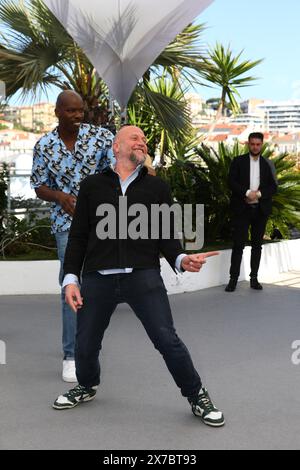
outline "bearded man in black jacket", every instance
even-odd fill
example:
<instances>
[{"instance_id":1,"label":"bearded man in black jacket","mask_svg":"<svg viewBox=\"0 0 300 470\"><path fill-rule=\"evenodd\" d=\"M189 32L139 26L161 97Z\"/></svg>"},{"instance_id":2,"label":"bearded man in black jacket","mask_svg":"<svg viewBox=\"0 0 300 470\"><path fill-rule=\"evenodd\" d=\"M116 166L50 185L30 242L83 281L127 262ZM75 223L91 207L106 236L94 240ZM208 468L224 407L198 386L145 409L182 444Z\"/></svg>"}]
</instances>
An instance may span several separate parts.
<instances>
[{"instance_id":1,"label":"bearded man in black jacket","mask_svg":"<svg viewBox=\"0 0 300 470\"><path fill-rule=\"evenodd\" d=\"M172 206L172 200L168 186L160 178L148 174L147 170L143 167L147 154L146 138L142 130L134 126L125 126L120 130L115 139L113 147L116 163L101 174L88 177L81 184L66 251L64 267L65 276L64 281L66 300L77 315L77 330L75 360L77 377L79 385L57 398L53 405L55 409L68 409L95 398L97 387L100 383L100 373L99 354L104 333L109 323L112 314L119 303L127 302L143 325L154 346L161 354L183 396L187 398L195 415L200 417L205 424L216 427L224 425L224 414L214 406L195 369L188 350L176 333L174 326L168 298L160 272L159 256L161 252L174 270L183 271L198 272L209 256L217 255L215 252L187 255L183 252L180 242L175 236L174 227L168 238L163 236L160 225L159 236L152 236L151 217L144 222L145 228L152 237L129 237L129 215L126 227L128 231L125 235L120 218L124 217L124 195L128 202L128 214L137 204L146 208L149 215L154 204ZM107 236L104 229L107 221L103 216L111 210L117 214L116 221L111 224L117 229L114 234ZM81 289L78 281L82 272Z\"/></svg>"}]
</instances>

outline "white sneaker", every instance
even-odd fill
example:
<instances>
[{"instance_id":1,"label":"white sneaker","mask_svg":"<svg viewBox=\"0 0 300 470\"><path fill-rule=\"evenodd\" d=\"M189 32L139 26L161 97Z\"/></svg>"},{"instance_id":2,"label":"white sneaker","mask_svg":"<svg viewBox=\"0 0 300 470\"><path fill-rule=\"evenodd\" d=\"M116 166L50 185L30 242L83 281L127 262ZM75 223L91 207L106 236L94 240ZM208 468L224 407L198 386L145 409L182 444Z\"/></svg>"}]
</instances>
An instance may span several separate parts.
<instances>
[{"instance_id":1,"label":"white sneaker","mask_svg":"<svg viewBox=\"0 0 300 470\"><path fill-rule=\"evenodd\" d=\"M72 389L63 395L60 395L55 401L52 408L59 409L67 409L72 408L83 402L90 401L94 399L97 391L97 386L92 386L94 387L89 388L79 385Z\"/></svg>"},{"instance_id":2,"label":"white sneaker","mask_svg":"<svg viewBox=\"0 0 300 470\"><path fill-rule=\"evenodd\" d=\"M210 398L208 392L206 388L202 387L197 398L187 398L191 405L193 414L201 418L204 423L210 426L219 427L224 425L225 421L223 413L216 408Z\"/></svg>"},{"instance_id":3,"label":"white sneaker","mask_svg":"<svg viewBox=\"0 0 300 470\"><path fill-rule=\"evenodd\" d=\"M63 368L62 377L63 381L68 382L73 382L77 383L76 371L75 366L75 360L63 360Z\"/></svg>"}]
</instances>

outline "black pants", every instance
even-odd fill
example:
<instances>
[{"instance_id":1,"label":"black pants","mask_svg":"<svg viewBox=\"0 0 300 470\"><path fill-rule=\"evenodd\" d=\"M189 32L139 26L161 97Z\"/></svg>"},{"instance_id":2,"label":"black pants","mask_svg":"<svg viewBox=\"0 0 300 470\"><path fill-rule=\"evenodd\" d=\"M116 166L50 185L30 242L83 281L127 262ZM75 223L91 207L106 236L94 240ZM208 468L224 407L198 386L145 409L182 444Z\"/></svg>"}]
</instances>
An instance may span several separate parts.
<instances>
[{"instance_id":1,"label":"black pants","mask_svg":"<svg viewBox=\"0 0 300 470\"><path fill-rule=\"evenodd\" d=\"M238 278L240 273L240 268L243 252L245 245L248 240L249 227L251 227L251 270L250 277L257 277L261 256L262 243L268 217L262 213L258 205L249 205L243 213L233 218L233 246L231 260L230 277L234 278Z\"/></svg>"},{"instance_id":2,"label":"black pants","mask_svg":"<svg viewBox=\"0 0 300 470\"><path fill-rule=\"evenodd\" d=\"M111 316L116 308L117 304L125 302L129 304L142 323L155 348L161 353L167 366L183 396L187 397L194 396L198 393L201 387L201 380L193 365L190 355L186 347L177 335L174 326L168 298L159 269L138 269L129 274L102 275L97 272L88 273L83 278L81 293L83 298L83 307L77 312L77 332L75 352L76 371L79 384L88 387L100 384L100 371L99 354L104 333L109 324Z\"/></svg>"}]
</instances>

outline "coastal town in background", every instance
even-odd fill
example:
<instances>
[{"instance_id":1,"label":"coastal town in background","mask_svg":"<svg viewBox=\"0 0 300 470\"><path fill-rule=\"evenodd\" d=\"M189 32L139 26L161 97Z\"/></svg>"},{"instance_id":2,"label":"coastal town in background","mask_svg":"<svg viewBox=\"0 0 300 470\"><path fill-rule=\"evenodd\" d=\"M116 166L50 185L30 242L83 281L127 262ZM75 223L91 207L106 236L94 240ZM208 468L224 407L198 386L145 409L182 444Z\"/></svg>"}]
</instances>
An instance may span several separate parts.
<instances>
[{"instance_id":1,"label":"coastal town in background","mask_svg":"<svg viewBox=\"0 0 300 470\"><path fill-rule=\"evenodd\" d=\"M215 122L217 113L217 106L214 100L204 100L198 93L187 93L186 98L188 103L193 125L197 130L199 144L205 139L206 144L217 150L218 144L222 142L230 146L236 142L245 143L250 132L259 131L264 133L265 141L273 146L275 153L288 153L296 161L298 169L300 169L300 100L276 101L264 100L252 98L240 103L241 114L226 116ZM57 124L55 113L55 103L41 102L28 106L6 106L0 113L0 164L5 163L9 165L12 179L10 191L12 197L35 198L35 192L30 189L29 178L31 169L33 148L38 139L45 133L54 129Z\"/></svg>"}]
</instances>

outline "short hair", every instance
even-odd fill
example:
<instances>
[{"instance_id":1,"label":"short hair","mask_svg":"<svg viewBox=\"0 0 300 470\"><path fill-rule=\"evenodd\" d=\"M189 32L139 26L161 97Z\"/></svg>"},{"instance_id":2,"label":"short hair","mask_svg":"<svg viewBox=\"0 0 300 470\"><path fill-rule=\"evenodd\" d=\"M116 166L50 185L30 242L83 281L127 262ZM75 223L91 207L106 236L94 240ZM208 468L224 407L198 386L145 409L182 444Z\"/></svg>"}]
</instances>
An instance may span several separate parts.
<instances>
[{"instance_id":1,"label":"short hair","mask_svg":"<svg viewBox=\"0 0 300 470\"><path fill-rule=\"evenodd\" d=\"M82 102L83 100L80 94L74 90L63 90L65 91L60 92L57 98L56 103L56 108L63 106L65 103L66 99L71 96L79 98Z\"/></svg>"},{"instance_id":2,"label":"short hair","mask_svg":"<svg viewBox=\"0 0 300 470\"><path fill-rule=\"evenodd\" d=\"M262 141L263 143L264 139L264 134L260 132L253 132L249 134L248 141L250 141L250 139L258 139Z\"/></svg>"}]
</instances>

